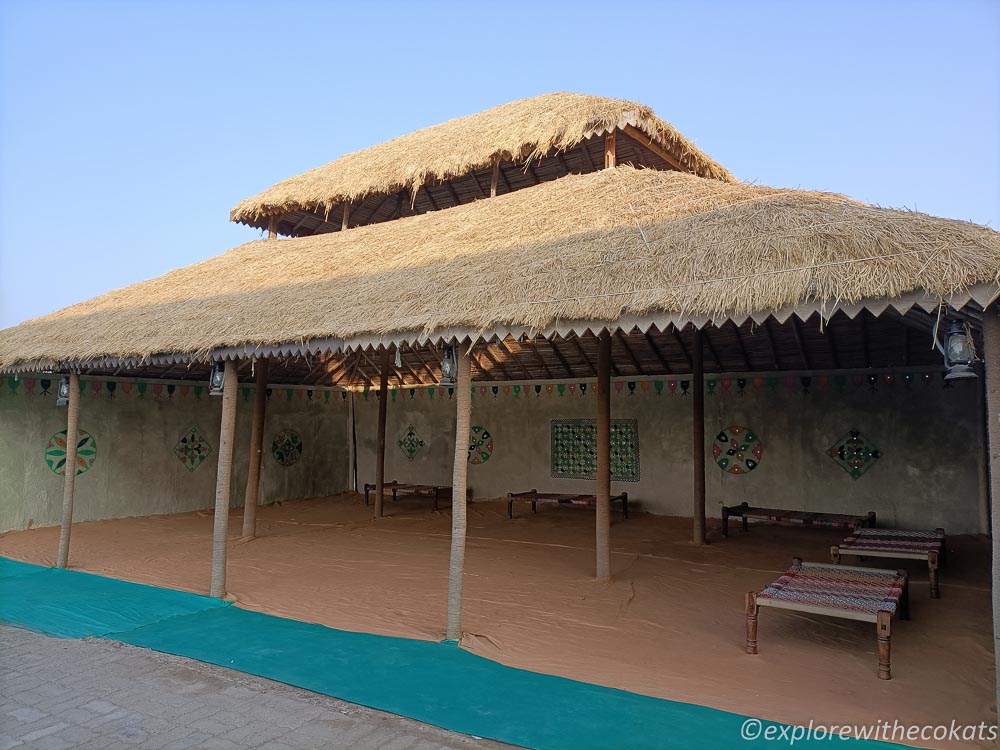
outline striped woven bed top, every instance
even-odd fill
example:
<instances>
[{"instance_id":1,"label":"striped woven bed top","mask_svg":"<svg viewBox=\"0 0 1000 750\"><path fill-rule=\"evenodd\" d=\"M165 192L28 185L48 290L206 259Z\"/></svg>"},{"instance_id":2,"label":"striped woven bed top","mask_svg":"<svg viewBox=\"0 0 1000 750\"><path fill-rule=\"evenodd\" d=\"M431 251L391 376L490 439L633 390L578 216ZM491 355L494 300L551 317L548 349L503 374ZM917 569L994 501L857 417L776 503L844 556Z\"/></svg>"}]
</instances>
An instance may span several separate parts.
<instances>
[{"instance_id":1,"label":"striped woven bed top","mask_svg":"<svg viewBox=\"0 0 1000 750\"><path fill-rule=\"evenodd\" d=\"M943 530L911 530L859 528L841 544L841 549L864 550L875 552L924 553L942 550L945 536Z\"/></svg>"},{"instance_id":2,"label":"striped woven bed top","mask_svg":"<svg viewBox=\"0 0 1000 750\"><path fill-rule=\"evenodd\" d=\"M861 569L837 566L809 565L793 566L779 579L762 590L757 596L758 600L771 600L789 603L797 603L874 615L883 610L894 615L905 586L905 579L894 571L873 569Z\"/></svg>"}]
</instances>

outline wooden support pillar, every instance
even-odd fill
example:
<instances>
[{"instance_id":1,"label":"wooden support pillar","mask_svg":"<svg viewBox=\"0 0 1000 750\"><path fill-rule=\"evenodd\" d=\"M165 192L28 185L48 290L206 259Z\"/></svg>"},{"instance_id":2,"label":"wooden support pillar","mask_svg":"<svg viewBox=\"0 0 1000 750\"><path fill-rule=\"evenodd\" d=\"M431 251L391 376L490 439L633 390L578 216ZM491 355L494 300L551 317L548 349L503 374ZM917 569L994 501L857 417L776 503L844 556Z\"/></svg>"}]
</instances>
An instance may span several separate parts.
<instances>
[{"instance_id":1,"label":"wooden support pillar","mask_svg":"<svg viewBox=\"0 0 1000 750\"><path fill-rule=\"evenodd\" d=\"M259 501L259 491L263 444L264 422L267 398L268 368L268 359L261 359L256 364L253 420L251 428L248 476L244 501L242 536L247 539L255 536L256 509Z\"/></svg>"},{"instance_id":2,"label":"wooden support pillar","mask_svg":"<svg viewBox=\"0 0 1000 750\"><path fill-rule=\"evenodd\" d=\"M270 217L268 224L268 238L273 239L277 238L278 217Z\"/></svg>"},{"instance_id":3,"label":"wooden support pillar","mask_svg":"<svg viewBox=\"0 0 1000 750\"><path fill-rule=\"evenodd\" d=\"M994 653L995 657L997 705L1000 705L1000 307L993 305L983 313L983 336L984 342L983 365L986 400L988 448L987 455L990 480L992 557L992 590Z\"/></svg>"},{"instance_id":4,"label":"wooden support pillar","mask_svg":"<svg viewBox=\"0 0 1000 750\"><path fill-rule=\"evenodd\" d=\"M694 339L693 351L691 352L693 369L691 389L693 398L693 542L700 545L706 542L705 435L704 394L703 331L696 329Z\"/></svg>"},{"instance_id":5,"label":"wooden support pillar","mask_svg":"<svg viewBox=\"0 0 1000 750\"><path fill-rule=\"evenodd\" d=\"M389 350L387 346L383 348L380 366L379 400L376 467L376 473L375 518L383 517L385 448L386 442L387 393L388 379L390 364Z\"/></svg>"},{"instance_id":6,"label":"wooden support pillar","mask_svg":"<svg viewBox=\"0 0 1000 750\"><path fill-rule=\"evenodd\" d=\"M490 197L496 197L499 177L500 163L499 159L494 160L491 180Z\"/></svg>"},{"instance_id":7,"label":"wooden support pillar","mask_svg":"<svg viewBox=\"0 0 1000 750\"><path fill-rule=\"evenodd\" d=\"M462 636L462 590L464 567L466 532L467 475L471 416L471 354L459 349L457 353L456 402L456 429L452 485L452 530L449 574L447 640L458 641Z\"/></svg>"},{"instance_id":8,"label":"wooden support pillar","mask_svg":"<svg viewBox=\"0 0 1000 750\"><path fill-rule=\"evenodd\" d=\"M227 539L233 453L238 383L237 374L237 362L233 360L225 361L224 382L222 400L222 414L218 454L218 462L212 556L212 567L210 596L220 598L226 594Z\"/></svg>"},{"instance_id":9,"label":"wooden support pillar","mask_svg":"<svg viewBox=\"0 0 1000 750\"><path fill-rule=\"evenodd\" d=\"M78 373L72 372L69 376L69 392L67 414L66 446L63 509L58 551L57 568L66 568L68 564L70 539L73 511L77 457L80 393Z\"/></svg>"},{"instance_id":10,"label":"wooden support pillar","mask_svg":"<svg viewBox=\"0 0 1000 750\"><path fill-rule=\"evenodd\" d=\"M613 130L605 136L605 168L614 168L616 165L616 136L617 130Z\"/></svg>"},{"instance_id":11,"label":"wooden support pillar","mask_svg":"<svg viewBox=\"0 0 1000 750\"><path fill-rule=\"evenodd\" d=\"M345 203L343 209L342 222L341 227L341 231L347 230L349 228L350 212L351 207L350 203Z\"/></svg>"},{"instance_id":12,"label":"wooden support pillar","mask_svg":"<svg viewBox=\"0 0 1000 750\"><path fill-rule=\"evenodd\" d=\"M596 567L595 578L603 579L611 576L610 533L610 501L611 479L610 450L610 381L611 335L606 329L600 334L599 343L597 408L596 431L597 451L596 524L595 535L596 557Z\"/></svg>"}]
</instances>

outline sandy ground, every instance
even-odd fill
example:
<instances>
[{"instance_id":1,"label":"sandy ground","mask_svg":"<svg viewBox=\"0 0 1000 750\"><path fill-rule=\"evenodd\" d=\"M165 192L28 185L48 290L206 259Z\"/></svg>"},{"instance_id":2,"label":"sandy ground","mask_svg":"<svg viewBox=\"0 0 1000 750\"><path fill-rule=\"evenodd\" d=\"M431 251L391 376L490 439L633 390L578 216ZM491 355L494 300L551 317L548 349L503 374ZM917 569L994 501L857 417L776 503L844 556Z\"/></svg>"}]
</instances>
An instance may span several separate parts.
<instances>
[{"instance_id":1,"label":"sandy ground","mask_svg":"<svg viewBox=\"0 0 1000 750\"><path fill-rule=\"evenodd\" d=\"M910 569L912 620L894 622L891 681L877 681L875 625L767 609L761 610L758 656L744 654L743 595L774 580L795 556L827 562L830 546L844 536L838 531L756 525L704 546L689 544L690 520L637 513L626 522L616 513L612 532L614 576L610 582L593 581L593 512L587 509L542 507L535 517L522 505L508 521L503 502L469 505L463 648L508 665L793 724L867 724L897 720L907 725L995 722L988 541L980 537L950 537L948 567L942 570L942 599L929 600L926 568L915 562L871 560L867 564ZM358 495L346 495L259 508L257 539L240 540L240 512L231 514L228 590L238 606L342 629L414 638L444 638L450 521L448 508L434 513L426 500L408 499L387 503L388 517L374 521ZM200 512L75 524L70 559L73 568L144 583L208 593L213 514ZM59 529L50 527L0 535L0 555L44 565L54 565ZM929 742L928 747L970 746Z\"/></svg>"}]
</instances>

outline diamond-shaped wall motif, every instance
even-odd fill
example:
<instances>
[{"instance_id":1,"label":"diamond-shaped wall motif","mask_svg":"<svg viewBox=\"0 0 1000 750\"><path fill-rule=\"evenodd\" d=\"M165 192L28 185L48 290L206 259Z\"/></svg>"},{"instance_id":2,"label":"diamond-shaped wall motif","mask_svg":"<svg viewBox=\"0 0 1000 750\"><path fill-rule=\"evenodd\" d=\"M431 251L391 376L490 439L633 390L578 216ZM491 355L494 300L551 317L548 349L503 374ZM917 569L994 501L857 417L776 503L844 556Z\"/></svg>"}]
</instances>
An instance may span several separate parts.
<instances>
[{"instance_id":1,"label":"diamond-shaped wall motif","mask_svg":"<svg viewBox=\"0 0 1000 750\"><path fill-rule=\"evenodd\" d=\"M194 471L206 460L213 449L196 425L184 433L174 447L173 452L189 471Z\"/></svg>"},{"instance_id":2,"label":"diamond-shaped wall motif","mask_svg":"<svg viewBox=\"0 0 1000 750\"><path fill-rule=\"evenodd\" d=\"M411 462L423 447L425 443L411 424L407 428L406 432L398 439L398 445Z\"/></svg>"},{"instance_id":3,"label":"diamond-shaped wall motif","mask_svg":"<svg viewBox=\"0 0 1000 750\"><path fill-rule=\"evenodd\" d=\"M857 430L850 430L828 450L828 455L856 480L862 476L882 455L878 448L866 437Z\"/></svg>"}]
</instances>

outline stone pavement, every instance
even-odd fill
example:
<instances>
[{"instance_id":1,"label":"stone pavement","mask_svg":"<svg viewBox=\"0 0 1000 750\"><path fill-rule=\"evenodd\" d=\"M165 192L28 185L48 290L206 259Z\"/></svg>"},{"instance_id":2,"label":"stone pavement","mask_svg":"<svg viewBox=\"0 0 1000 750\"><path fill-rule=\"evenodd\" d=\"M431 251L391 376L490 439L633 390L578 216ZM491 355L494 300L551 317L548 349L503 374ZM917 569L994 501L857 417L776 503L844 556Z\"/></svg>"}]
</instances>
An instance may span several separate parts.
<instances>
[{"instance_id":1,"label":"stone pavement","mask_svg":"<svg viewBox=\"0 0 1000 750\"><path fill-rule=\"evenodd\" d=\"M219 667L110 641L57 639L0 624L0 750L19 748L43 750L140 748L153 750L266 748L272 750L354 749L359 750L501 750L507 746L450 732L418 722Z\"/></svg>"}]
</instances>

